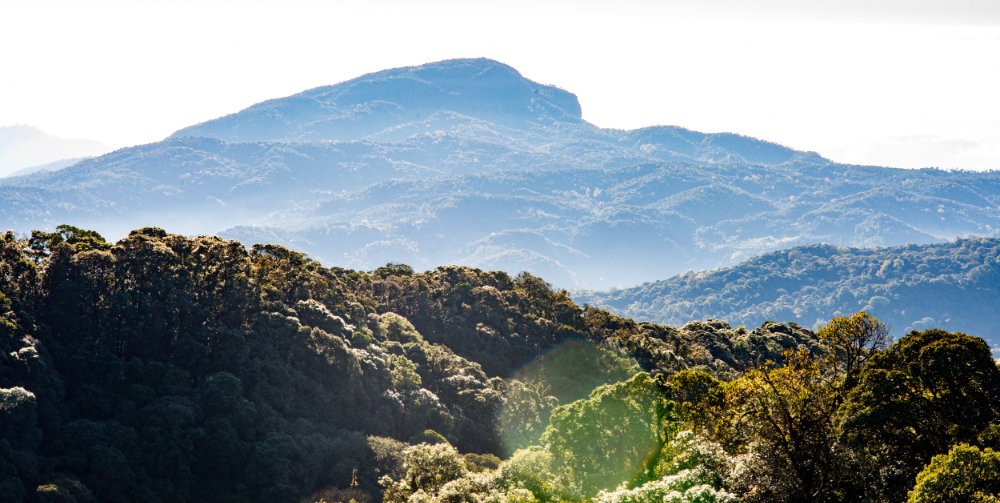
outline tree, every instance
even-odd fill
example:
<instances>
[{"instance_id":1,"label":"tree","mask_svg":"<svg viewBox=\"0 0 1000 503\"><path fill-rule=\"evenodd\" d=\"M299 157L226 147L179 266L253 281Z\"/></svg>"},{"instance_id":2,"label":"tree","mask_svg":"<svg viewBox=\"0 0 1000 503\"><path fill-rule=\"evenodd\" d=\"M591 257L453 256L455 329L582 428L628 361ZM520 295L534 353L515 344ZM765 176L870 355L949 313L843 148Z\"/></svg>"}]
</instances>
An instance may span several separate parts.
<instances>
[{"instance_id":1,"label":"tree","mask_svg":"<svg viewBox=\"0 0 1000 503\"><path fill-rule=\"evenodd\" d=\"M951 333L939 330L908 333L887 351L873 355L860 370L857 384L848 394L838 413L838 422L842 438L861 455L875 477L871 484L887 501L902 500L917 474L935 455L946 453L956 443L975 443L983 430L1000 419L1000 373L984 340L961 333Z\"/></svg>"},{"instance_id":2,"label":"tree","mask_svg":"<svg viewBox=\"0 0 1000 503\"><path fill-rule=\"evenodd\" d=\"M891 342L888 326L864 311L860 311L849 316L833 318L830 322L820 328L817 334L824 343L833 349L836 353L842 359L847 373L861 366L872 352L886 349Z\"/></svg>"},{"instance_id":3,"label":"tree","mask_svg":"<svg viewBox=\"0 0 1000 503\"><path fill-rule=\"evenodd\" d=\"M695 470L685 470L679 473L667 476L632 489L623 487L611 492L603 492L593 499L594 503L726 503L738 501L735 496L706 482L702 472Z\"/></svg>"},{"instance_id":4,"label":"tree","mask_svg":"<svg viewBox=\"0 0 1000 503\"><path fill-rule=\"evenodd\" d=\"M688 427L699 433L711 435L725 404L725 395L723 383L704 371L696 370L684 370L668 377L667 382L671 389L678 414Z\"/></svg>"},{"instance_id":5,"label":"tree","mask_svg":"<svg viewBox=\"0 0 1000 503\"><path fill-rule=\"evenodd\" d=\"M664 389L646 373L638 373L629 380L597 388L589 397L555 409L552 413L549 425L542 437L542 442L552 452L554 465L568 490L577 498L591 497L602 489L609 489L624 481L630 484L640 484L652 479L663 447L676 432L677 423Z\"/></svg>"},{"instance_id":6,"label":"tree","mask_svg":"<svg viewBox=\"0 0 1000 503\"><path fill-rule=\"evenodd\" d=\"M958 444L946 454L935 456L927 466L917 475L915 487L909 493L908 502L913 503L942 503L963 501L974 502L1000 502L1000 453L988 448L983 449L965 444Z\"/></svg>"},{"instance_id":7,"label":"tree","mask_svg":"<svg viewBox=\"0 0 1000 503\"><path fill-rule=\"evenodd\" d=\"M59 476L48 484L39 485L36 489L38 500L42 503L93 503L95 500L89 489L77 480L66 476Z\"/></svg>"},{"instance_id":8,"label":"tree","mask_svg":"<svg viewBox=\"0 0 1000 503\"><path fill-rule=\"evenodd\" d=\"M388 503L404 503L417 493L435 495L448 483L464 477L469 471L465 460L454 447L447 443L428 444L423 443L404 449L403 454L403 467L405 474L401 480L395 480L385 475L380 482L385 488L384 501Z\"/></svg>"},{"instance_id":9,"label":"tree","mask_svg":"<svg viewBox=\"0 0 1000 503\"><path fill-rule=\"evenodd\" d=\"M520 489L529 491L534 499L543 502L557 501L565 499L566 492L565 488L561 486L554 473L555 467L551 452L539 446L530 446L530 447L516 451L509 460L503 462L499 469L499 485L508 489Z\"/></svg>"},{"instance_id":10,"label":"tree","mask_svg":"<svg viewBox=\"0 0 1000 503\"><path fill-rule=\"evenodd\" d=\"M406 264L389 262L385 265L374 270L373 275L374 276L380 279L384 279L391 276L412 276L414 272L413 268Z\"/></svg>"},{"instance_id":11,"label":"tree","mask_svg":"<svg viewBox=\"0 0 1000 503\"><path fill-rule=\"evenodd\" d=\"M38 478L36 448L42 439L42 432L37 425L37 397L30 391L21 387L0 388L0 502L19 501L29 483Z\"/></svg>"},{"instance_id":12,"label":"tree","mask_svg":"<svg viewBox=\"0 0 1000 503\"><path fill-rule=\"evenodd\" d=\"M49 233L36 230L32 231L31 236L27 242L37 259L47 257L55 246L61 243L66 243L73 247L77 253L90 250L107 250L111 248L111 244L106 242L104 238L97 232L63 224L56 227L56 232Z\"/></svg>"},{"instance_id":13,"label":"tree","mask_svg":"<svg viewBox=\"0 0 1000 503\"><path fill-rule=\"evenodd\" d=\"M803 352L786 352L784 367L765 366L748 370L741 378L722 386L725 395L722 413L715 427L715 437L732 451L741 455L739 467L733 475L735 487L747 493L746 501L837 501L846 499L846 482L851 455L838 443L834 427L834 418L841 398L835 383L827 375L822 364Z\"/></svg>"},{"instance_id":14,"label":"tree","mask_svg":"<svg viewBox=\"0 0 1000 503\"><path fill-rule=\"evenodd\" d=\"M515 379L506 385L505 394L505 402L498 420L498 426L504 454L510 454L533 443L537 442L547 424L551 410L558 405L558 399L549 394L541 381L533 381L525 382Z\"/></svg>"},{"instance_id":15,"label":"tree","mask_svg":"<svg viewBox=\"0 0 1000 503\"><path fill-rule=\"evenodd\" d=\"M645 483L637 487L629 488L623 485L612 491L603 491L594 499L595 503L719 503L736 501L737 497L722 488L724 477L728 470L728 457L720 445L706 440L690 431L682 431L672 438L665 447L661 462L657 469L657 479Z\"/></svg>"}]
</instances>

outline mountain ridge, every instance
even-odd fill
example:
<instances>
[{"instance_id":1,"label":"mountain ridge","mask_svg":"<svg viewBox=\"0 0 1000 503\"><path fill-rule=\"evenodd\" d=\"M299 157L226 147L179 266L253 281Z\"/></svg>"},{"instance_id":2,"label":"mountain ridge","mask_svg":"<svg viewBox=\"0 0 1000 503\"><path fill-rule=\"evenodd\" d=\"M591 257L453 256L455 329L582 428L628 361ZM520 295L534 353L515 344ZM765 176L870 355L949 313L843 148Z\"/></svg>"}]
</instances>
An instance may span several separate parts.
<instances>
[{"instance_id":1,"label":"mountain ridge","mask_svg":"<svg viewBox=\"0 0 1000 503\"><path fill-rule=\"evenodd\" d=\"M864 310L890 325L897 336L932 326L985 338L1000 353L1000 318L993 306L1000 302L1000 238L965 238L944 243L912 244L889 247L851 248L827 244L800 246L761 255L736 265L710 271L690 272L632 287L600 292L579 290L572 293L573 301L609 310L619 315L647 321L677 325L710 316L725 319L735 325L756 326L768 320L791 320L815 330L830 318Z\"/></svg>"},{"instance_id":2,"label":"mountain ridge","mask_svg":"<svg viewBox=\"0 0 1000 503\"><path fill-rule=\"evenodd\" d=\"M361 139L399 124L420 119L443 109L473 116L482 115L497 122L524 126L525 121L548 119L558 122L581 122L581 108L575 95L552 86L545 86L526 79L513 68L493 60L479 58L441 61L418 66L403 67L375 72L337 84L314 88L289 96L258 103L239 112L176 131L171 137L208 136L233 141L293 141ZM368 124L359 123L359 118L367 118Z\"/></svg>"},{"instance_id":3,"label":"mountain ridge","mask_svg":"<svg viewBox=\"0 0 1000 503\"><path fill-rule=\"evenodd\" d=\"M45 169L45 165L68 162L72 158L86 157L100 154L110 151L109 147L95 140L63 138L51 135L35 127L24 125L0 127L0 177L14 176L21 172L32 168Z\"/></svg>"},{"instance_id":4,"label":"mountain ridge","mask_svg":"<svg viewBox=\"0 0 1000 503\"><path fill-rule=\"evenodd\" d=\"M772 142L729 133L702 133L675 126L655 126L628 131L600 128L583 120L576 97L567 91L529 81L512 68L492 60L469 59L393 69L255 105L234 114L185 129L160 142L126 148L55 172L0 180L0 218L21 233L68 223L116 238L139 226L158 225L191 235L219 233L249 242L264 242L279 237L325 263L370 270L391 261L429 268L445 262L538 274L563 287L605 288L639 283L693 269L714 269L778 248L824 241L853 246L923 243L970 235L992 236L1000 233L1000 173L917 171L843 165ZM247 132L266 140L240 141ZM412 118L405 110L427 112ZM350 115L355 106L366 113Z\"/></svg>"}]
</instances>

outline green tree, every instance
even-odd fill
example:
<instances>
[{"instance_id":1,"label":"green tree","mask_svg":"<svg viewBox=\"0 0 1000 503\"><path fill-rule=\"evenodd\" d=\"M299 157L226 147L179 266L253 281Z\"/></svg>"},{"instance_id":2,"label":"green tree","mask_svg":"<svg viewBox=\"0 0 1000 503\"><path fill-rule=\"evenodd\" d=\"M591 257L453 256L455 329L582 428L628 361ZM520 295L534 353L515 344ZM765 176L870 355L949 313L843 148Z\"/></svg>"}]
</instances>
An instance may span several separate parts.
<instances>
[{"instance_id":1,"label":"green tree","mask_svg":"<svg viewBox=\"0 0 1000 503\"><path fill-rule=\"evenodd\" d=\"M684 470L684 471L652 481L632 489L622 488L609 492L603 492L593 499L594 503L727 503L737 501L737 497L726 491L712 486L706 479L703 472L696 470Z\"/></svg>"},{"instance_id":2,"label":"green tree","mask_svg":"<svg viewBox=\"0 0 1000 503\"><path fill-rule=\"evenodd\" d=\"M373 273L374 276L380 279L384 279L391 276L410 276L414 274L414 271L412 267L406 264L389 262L384 266L377 268Z\"/></svg>"},{"instance_id":3,"label":"green tree","mask_svg":"<svg viewBox=\"0 0 1000 503\"><path fill-rule=\"evenodd\" d=\"M428 444L423 443L404 449L403 454L403 467L405 474L402 479L396 480L388 476L383 477L380 482L385 488L384 499L385 503L405 503L416 494L434 496L446 485L467 475L469 470L465 460L454 447L447 443Z\"/></svg>"},{"instance_id":4,"label":"green tree","mask_svg":"<svg viewBox=\"0 0 1000 503\"><path fill-rule=\"evenodd\" d=\"M599 387L589 397L555 409L552 413L548 427L542 437L542 442L551 451L558 475L572 495L579 498L591 497L601 490L616 487L619 483L640 484L652 479L663 447L677 431L677 422L670 403L665 396L666 389L645 373L639 373L627 381Z\"/></svg>"},{"instance_id":5,"label":"green tree","mask_svg":"<svg viewBox=\"0 0 1000 503\"><path fill-rule=\"evenodd\" d=\"M659 478L632 488L620 485L615 491L603 491L594 499L595 503L718 503L735 501L737 497L722 488L724 479L728 471L729 459L719 444L707 441L702 437L690 431L682 431L669 441L665 449L656 473Z\"/></svg>"},{"instance_id":6,"label":"green tree","mask_svg":"<svg viewBox=\"0 0 1000 503\"><path fill-rule=\"evenodd\" d=\"M684 370L667 377L667 384L671 387L673 399L676 404L678 414L688 427L699 433L711 435L725 404L724 383L716 379L706 372L698 370Z\"/></svg>"},{"instance_id":7,"label":"green tree","mask_svg":"<svg viewBox=\"0 0 1000 503\"><path fill-rule=\"evenodd\" d=\"M509 459L501 464L499 471L500 485L508 489L521 489L529 491L533 498L539 501L546 502L566 499L566 490L560 483L555 474L555 465L551 452L539 446L532 446L516 451Z\"/></svg>"},{"instance_id":8,"label":"green tree","mask_svg":"<svg viewBox=\"0 0 1000 503\"><path fill-rule=\"evenodd\" d=\"M61 243L65 243L73 247L76 252L80 252L92 250L107 250L111 248L111 244L106 242L104 238L97 232L63 224L56 227L56 231L51 233L36 230L32 231L31 236L28 241L28 245L38 259L48 257L54 247Z\"/></svg>"},{"instance_id":9,"label":"green tree","mask_svg":"<svg viewBox=\"0 0 1000 503\"><path fill-rule=\"evenodd\" d=\"M935 456L927 466L917 475L915 487L909 493L908 502L913 503L943 503L962 502L993 503L1000 502L1000 453L988 448L983 449L965 444L958 444L947 453Z\"/></svg>"},{"instance_id":10,"label":"green tree","mask_svg":"<svg viewBox=\"0 0 1000 503\"><path fill-rule=\"evenodd\" d=\"M498 426L504 454L510 454L537 441L546 427L552 409L558 405L558 399L550 395L542 381L531 381L525 382L515 379L506 384L505 395L505 402L498 421Z\"/></svg>"},{"instance_id":11,"label":"green tree","mask_svg":"<svg viewBox=\"0 0 1000 503\"><path fill-rule=\"evenodd\" d=\"M837 355L842 360L847 373L861 366L871 353L887 348L891 342L888 326L863 310L852 315L843 317L835 317L828 323L820 328L817 334L824 343L833 349Z\"/></svg>"},{"instance_id":12,"label":"green tree","mask_svg":"<svg viewBox=\"0 0 1000 503\"><path fill-rule=\"evenodd\" d=\"M826 374L823 364L803 352L787 352L784 367L765 366L748 370L741 378L724 385L724 409L715 427L715 438L743 457L734 476L736 487L746 493L748 501L837 501L846 499L845 487L850 461L849 453L838 443L833 421L841 398L835 383Z\"/></svg>"},{"instance_id":13,"label":"green tree","mask_svg":"<svg viewBox=\"0 0 1000 503\"><path fill-rule=\"evenodd\" d=\"M951 333L940 330L929 330L921 332L912 332L899 340L889 350L873 355L860 370L858 381L837 413L842 438L861 455L875 477L871 484L887 501L902 500L917 474L935 455L946 453L956 443L974 443L986 427L1000 418L1000 373L984 340L961 333Z\"/></svg>"}]
</instances>

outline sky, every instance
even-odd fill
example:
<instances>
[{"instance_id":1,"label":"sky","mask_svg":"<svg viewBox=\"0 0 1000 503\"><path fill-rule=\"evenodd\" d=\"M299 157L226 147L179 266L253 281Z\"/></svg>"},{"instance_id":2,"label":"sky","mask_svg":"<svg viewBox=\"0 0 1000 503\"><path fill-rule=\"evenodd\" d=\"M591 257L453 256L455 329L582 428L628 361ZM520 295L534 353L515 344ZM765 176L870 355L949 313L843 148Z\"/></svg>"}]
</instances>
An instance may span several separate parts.
<instances>
[{"instance_id":1,"label":"sky","mask_svg":"<svg viewBox=\"0 0 1000 503\"><path fill-rule=\"evenodd\" d=\"M489 57L513 66L527 78L566 89L579 97L585 119L601 127L630 129L654 125L676 125L704 132L735 132L822 154L836 161L911 168L1000 169L1000 2L993 0L755 0L654 1L650 0L457 1L179 0L0 0L0 126L29 125L59 137L93 139L115 148L158 141L177 129L237 111L257 102L347 80L372 71L459 57Z\"/></svg>"}]
</instances>

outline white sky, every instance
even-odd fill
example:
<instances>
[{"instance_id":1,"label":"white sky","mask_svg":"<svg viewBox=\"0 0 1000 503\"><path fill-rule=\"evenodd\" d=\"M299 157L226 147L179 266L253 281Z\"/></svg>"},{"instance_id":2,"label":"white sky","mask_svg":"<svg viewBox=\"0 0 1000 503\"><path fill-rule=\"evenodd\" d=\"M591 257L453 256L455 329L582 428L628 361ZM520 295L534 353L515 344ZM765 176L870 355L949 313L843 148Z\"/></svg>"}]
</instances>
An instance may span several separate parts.
<instances>
[{"instance_id":1,"label":"white sky","mask_svg":"<svg viewBox=\"0 0 1000 503\"><path fill-rule=\"evenodd\" d=\"M913 167L1000 169L1000 0L840 0L819 2L803 0L601 1L415 1L115 0L92 1L0 0L0 126L26 123L58 136L94 139L115 147L156 141L185 126L234 112L254 103L383 69L458 57L490 57L511 65L528 78L568 90L579 96L585 119L601 127L634 128L664 123L709 132L737 132L820 153L839 161Z\"/></svg>"}]
</instances>

